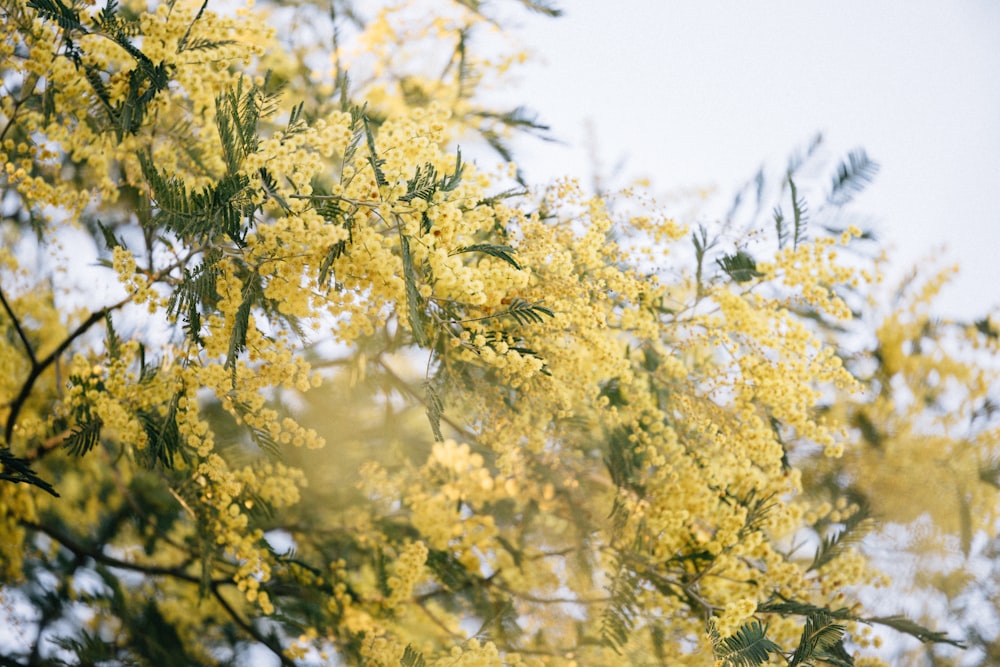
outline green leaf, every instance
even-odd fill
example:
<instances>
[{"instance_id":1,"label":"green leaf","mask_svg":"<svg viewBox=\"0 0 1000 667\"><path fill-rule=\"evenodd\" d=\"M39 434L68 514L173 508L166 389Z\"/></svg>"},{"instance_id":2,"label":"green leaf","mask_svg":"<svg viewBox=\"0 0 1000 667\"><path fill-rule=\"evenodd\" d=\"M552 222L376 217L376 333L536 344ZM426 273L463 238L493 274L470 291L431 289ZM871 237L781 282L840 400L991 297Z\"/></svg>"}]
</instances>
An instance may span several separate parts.
<instances>
[{"instance_id":1,"label":"green leaf","mask_svg":"<svg viewBox=\"0 0 1000 667\"><path fill-rule=\"evenodd\" d=\"M790 190L791 199L793 210L793 247L797 247L802 242L806 239L805 235L808 222L808 215L806 203L803 199L798 196L797 187L792 177L791 173L789 173L787 179Z\"/></svg>"},{"instance_id":2,"label":"green leaf","mask_svg":"<svg viewBox=\"0 0 1000 667\"><path fill-rule=\"evenodd\" d=\"M695 250L696 270L695 278L698 291L700 296L702 290L704 266L704 261L708 251L715 245L716 239L709 240L707 228L703 225L699 224L697 232L692 232L692 241Z\"/></svg>"},{"instance_id":3,"label":"green leaf","mask_svg":"<svg viewBox=\"0 0 1000 667\"><path fill-rule=\"evenodd\" d=\"M42 489L55 497L60 497L52 485L40 477L33 471L29 460L15 456L7 447L0 447L0 481L6 481L14 483L26 483Z\"/></svg>"},{"instance_id":4,"label":"green leaf","mask_svg":"<svg viewBox=\"0 0 1000 667\"><path fill-rule=\"evenodd\" d=\"M276 460L281 459L281 447L268 430L249 424L246 418L251 411L250 407L244 403L233 400L233 404L235 412L246 427L252 442L258 447L269 457Z\"/></svg>"},{"instance_id":5,"label":"green leaf","mask_svg":"<svg viewBox=\"0 0 1000 667\"><path fill-rule=\"evenodd\" d=\"M638 575L622 561L619 556L610 588L610 602L602 613L600 633L603 643L613 649L616 653L621 654L621 649L627 644L630 634L634 628L639 606L638 593L640 581Z\"/></svg>"},{"instance_id":6,"label":"green leaf","mask_svg":"<svg viewBox=\"0 0 1000 667\"><path fill-rule=\"evenodd\" d=\"M426 405L426 412L436 442L441 442L444 440L441 428L441 418L444 412L444 404L440 393L433 383L429 381L424 383L427 398Z\"/></svg>"},{"instance_id":7,"label":"green leaf","mask_svg":"<svg viewBox=\"0 0 1000 667\"><path fill-rule=\"evenodd\" d=\"M486 243L479 243L461 247L449 253L452 255L471 252L480 252L501 260L509 264L518 270L523 269L514 258L513 255L516 251L513 247L506 245Z\"/></svg>"},{"instance_id":8,"label":"green leaf","mask_svg":"<svg viewBox=\"0 0 1000 667\"><path fill-rule=\"evenodd\" d=\"M192 269L184 269L183 278L172 294L167 305L167 313L171 316L182 314L185 319L185 331L190 339L200 345L205 344L200 335L201 316L205 309L213 307L218 299L216 288L217 280L221 273L218 264L222 257L220 251L209 251L199 265Z\"/></svg>"},{"instance_id":9,"label":"green leaf","mask_svg":"<svg viewBox=\"0 0 1000 667\"><path fill-rule=\"evenodd\" d=\"M175 394L168 403L165 410L165 414L161 415L158 410L140 410L136 414L147 436L147 442L145 452L145 464L151 468L160 465L168 469L173 468L175 454L181 451L181 441L176 416L180 394Z\"/></svg>"},{"instance_id":10,"label":"green leaf","mask_svg":"<svg viewBox=\"0 0 1000 667\"><path fill-rule=\"evenodd\" d=\"M779 249L783 249L788 244L788 231L785 225L785 218L783 210L780 206L776 206L773 211L773 216L778 242Z\"/></svg>"},{"instance_id":11,"label":"green leaf","mask_svg":"<svg viewBox=\"0 0 1000 667\"><path fill-rule=\"evenodd\" d=\"M827 200L830 204L841 206L849 202L873 181L879 170L878 163L870 159L863 149L856 149L848 154L846 161L842 161L838 166Z\"/></svg>"},{"instance_id":12,"label":"green leaf","mask_svg":"<svg viewBox=\"0 0 1000 667\"><path fill-rule=\"evenodd\" d=\"M757 619L751 619L737 630L735 634L729 637L721 638L713 619L709 625L709 632L714 654L717 659L722 661L723 667L756 667L767 662L771 653L780 653L780 647L766 637L766 627Z\"/></svg>"},{"instance_id":13,"label":"green leaf","mask_svg":"<svg viewBox=\"0 0 1000 667\"><path fill-rule=\"evenodd\" d=\"M830 651L841 641L846 630L845 626L834 621L828 612L815 612L808 616L802 632L798 646L788 666L795 667L799 665L811 664L818 654Z\"/></svg>"},{"instance_id":14,"label":"green leaf","mask_svg":"<svg viewBox=\"0 0 1000 667\"><path fill-rule=\"evenodd\" d=\"M756 263L752 256L742 250L738 250L734 255L725 255L721 258L717 260L718 265L729 277L738 283L748 282L764 275L756 270Z\"/></svg>"},{"instance_id":15,"label":"green leaf","mask_svg":"<svg viewBox=\"0 0 1000 667\"><path fill-rule=\"evenodd\" d=\"M813 562L808 569L815 570L834 560L844 553L851 547L860 543L868 532L874 527L874 523L867 509L863 506L845 521L843 529L825 537L817 549Z\"/></svg>"},{"instance_id":16,"label":"green leaf","mask_svg":"<svg viewBox=\"0 0 1000 667\"><path fill-rule=\"evenodd\" d=\"M502 314L512 318L519 324L523 326L532 323L540 323L544 322L545 316L550 317L554 317L554 312L543 306L538 302L532 303L519 298L514 298L507 309Z\"/></svg>"},{"instance_id":17,"label":"green leaf","mask_svg":"<svg viewBox=\"0 0 1000 667\"><path fill-rule=\"evenodd\" d=\"M410 249L408 237L400 232L400 244L406 293L408 319L414 340L419 346L426 346L428 341L425 329L426 321L426 316L423 310L423 301L417 286L418 277Z\"/></svg>"},{"instance_id":18,"label":"green leaf","mask_svg":"<svg viewBox=\"0 0 1000 667\"><path fill-rule=\"evenodd\" d=\"M757 611L776 613L784 615L792 614L803 615L827 614L831 619L856 621L867 624L880 624L912 636L925 643L945 643L961 648L966 648L962 642L948 638L946 634L932 631L903 616L873 617L861 617L854 614L847 608L841 608L833 610L785 597L779 594L772 599L759 605Z\"/></svg>"},{"instance_id":19,"label":"green leaf","mask_svg":"<svg viewBox=\"0 0 1000 667\"><path fill-rule=\"evenodd\" d=\"M440 190L447 192L455 190L461 182L464 166L462 162L461 150L457 148L456 155L456 162L452 174L443 178L440 184Z\"/></svg>"},{"instance_id":20,"label":"green leaf","mask_svg":"<svg viewBox=\"0 0 1000 667\"><path fill-rule=\"evenodd\" d=\"M110 312L106 312L105 316L106 332L106 349L111 360L116 360L120 357L121 351L121 342L114 328Z\"/></svg>"},{"instance_id":21,"label":"green leaf","mask_svg":"<svg viewBox=\"0 0 1000 667\"><path fill-rule=\"evenodd\" d=\"M425 667L426 663L423 655L408 644L405 648L402 658L400 660L400 667Z\"/></svg>"},{"instance_id":22,"label":"green leaf","mask_svg":"<svg viewBox=\"0 0 1000 667\"><path fill-rule=\"evenodd\" d=\"M101 430L104 423L98 418L94 418L77 425L66 439L63 446L74 456L84 456L96 446L100 442Z\"/></svg>"},{"instance_id":23,"label":"green leaf","mask_svg":"<svg viewBox=\"0 0 1000 667\"><path fill-rule=\"evenodd\" d=\"M949 638L946 633L932 631L903 616L896 615L885 617L873 617L865 619L860 619L864 622L884 625L914 637L923 643L945 643L960 648L967 648L963 642Z\"/></svg>"},{"instance_id":24,"label":"green leaf","mask_svg":"<svg viewBox=\"0 0 1000 667\"><path fill-rule=\"evenodd\" d=\"M256 304L263 292L260 275L254 272L248 278L243 286L241 303L235 315L225 367L233 370L235 379L235 368L238 357L245 349L249 327L250 317L253 308Z\"/></svg>"},{"instance_id":25,"label":"green leaf","mask_svg":"<svg viewBox=\"0 0 1000 667\"><path fill-rule=\"evenodd\" d=\"M60 0L28 0L27 6L37 11L41 17L55 21L59 26L65 30L69 30L82 32L85 34L89 31L80 23L80 16L78 11L68 6Z\"/></svg>"},{"instance_id":26,"label":"green leaf","mask_svg":"<svg viewBox=\"0 0 1000 667\"><path fill-rule=\"evenodd\" d=\"M1000 331L993 325L988 317L986 317L974 322L974 325L977 331L990 339L995 340L1000 336Z\"/></svg>"},{"instance_id":27,"label":"green leaf","mask_svg":"<svg viewBox=\"0 0 1000 667\"><path fill-rule=\"evenodd\" d=\"M381 168L385 161L379 158L376 150L374 136L372 132L370 122L367 116L363 116L363 121L366 140L369 152L368 162L372 168L378 186L386 186L388 182Z\"/></svg>"},{"instance_id":28,"label":"green leaf","mask_svg":"<svg viewBox=\"0 0 1000 667\"><path fill-rule=\"evenodd\" d=\"M98 220L97 225L102 234L106 246L110 251L117 247L124 247L123 241L114 236L113 230Z\"/></svg>"}]
</instances>

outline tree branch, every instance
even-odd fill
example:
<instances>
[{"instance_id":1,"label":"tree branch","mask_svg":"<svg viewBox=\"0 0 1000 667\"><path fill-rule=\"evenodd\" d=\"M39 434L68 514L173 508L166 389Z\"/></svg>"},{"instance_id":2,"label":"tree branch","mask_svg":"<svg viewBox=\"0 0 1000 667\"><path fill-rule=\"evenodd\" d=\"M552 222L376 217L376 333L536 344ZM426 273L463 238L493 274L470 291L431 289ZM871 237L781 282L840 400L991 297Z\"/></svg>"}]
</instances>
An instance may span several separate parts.
<instances>
[{"instance_id":1,"label":"tree branch","mask_svg":"<svg viewBox=\"0 0 1000 667\"><path fill-rule=\"evenodd\" d=\"M202 585L201 577L185 572L181 566L168 567L142 564L121 560L110 556L97 549L84 545L62 531L39 523L21 520L20 524L24 527L45 534L79 557L88 557L99 563L115 568L128 570L152 576L162 576L171 577L195 585ZM274 653L286 667L295 667L295 663L286 657L281 648L240 617L238 613L221 594L219 590L222 586L235 586L231 578L224 579L212 579L209 583L213 596L237 625L255 640L261 643Z\"/></svg>"},{"instance_id":2,"label":"tree branch","mask_svg":"<svg viewBox=\"0 0 1000 667\"><path fill-rule=\"evenodd\" d=\"M36 366L38 363L32 346L20 324L20 321L13 311L4 294L2 289L0 289L0 303L2 303L4 309L10 318L17 334L24 346L29 357L32 367Z\"/></svg>"},{"instance_id":3,"label":"tree branch","mask_svg":"<svg viewBox=\"0 0 1000 667\"><path fill-rule=\"evenodd\" d=\"M8 446L11 444L14 429L20 411L30 394L35 383L44 371L57 360L74 341L85 333L95 324L104 319L107 314L122 307L132 300L132 296L129 296L117 303L94 312L72 332L48 355L39 361L33 361L31 370L18 395L11 404L4 435Z\"/></svg>"},{"instance_id":4,"label":"tree branch","mask_svg":"<svg viewBox=\"0 0 1000 667\"><path fill-rule=\"evenodd\" d=\"M218 589L219 585L213 584L211 588L214 597L236 624L245 632L272 651L279 659L282 665L289 667L295 667L295 663L285 655L280 646L277 646L250 624L243 620L236 611L221 594Z\"/></svg>"}]
</instances>

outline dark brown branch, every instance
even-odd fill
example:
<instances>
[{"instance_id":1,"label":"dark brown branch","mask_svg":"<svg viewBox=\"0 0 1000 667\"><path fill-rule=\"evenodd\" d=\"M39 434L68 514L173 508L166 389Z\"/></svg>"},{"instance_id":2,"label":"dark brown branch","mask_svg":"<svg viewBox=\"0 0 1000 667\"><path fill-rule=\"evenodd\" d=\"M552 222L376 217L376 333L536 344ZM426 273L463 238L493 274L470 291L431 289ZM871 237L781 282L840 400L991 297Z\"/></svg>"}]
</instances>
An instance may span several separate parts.
<instances>
[{"instance_id":1,"label":"dark brown branch","mask_svg":"<svg viewBox=\"0 0 1000 667\"><path fill-rule=\"evenodd\" d=\"M232 606L225 599L218 590L219 586L214 584L211 588L214 597L227 613L234 622L245 632L273 652L279 659L282 665L289 667L295 667L295 663L285 655L280 646L276 646L272 642L249 623L243 620Z\"/></svg>"},{"instance_id":2,"label":"dark brown branch","mask_svg":"<svg viewBox=\"0 0 1000 667\"><path fill-rule=\"evenodd\" d=\"M117 302L92 313L49 354L43 359L39 361L34 359L34 355L29 349L29 355L32 361L31 370L18 395L11 404L4 435L7 445L10 446L15 425L20 411L27 400L35 383L44 371L58 360L74 341L85 333L95 324L101 321L111 313L130 303L135 295L130 295ZM200 247L192 249L184 259L178 261L150 276L150 283L159 282L171 272L203 249ZM12 318L17 321L12 312L8 310Z\"/></svg>"},{"instance_id":3,"label":"dark brown branch","mask_svg":"<svg viewBox=\"0 0 1000 667\"><path fill-rule=\"evenodd\" d=\"M11 320L17 334L24 346L32 366L33 367L37 365L37 360L32 346L20 324L20 322L7 300L1 288L0 290L0 303L2 303L4 309Z\"/></svg>"},{"instance_id":4,"label":"dark brown branch","mask_svg":"<svg viewBox=\"0 0 1000 667\"><path fill-rule=\"evenodd\" d=\"M138 572L152 576L167 576L198 585L202 585L202 578L181 569L187 564L171 567L149 565L121 560L108 555L97 549L85 545L58 529L38 523L22 520L19 523L26 528L45 534L76 555L90 558L97 562L110 567ZM229 584L233 582L229 579L216 579L209 582L213 585Z\"/></svg>"},{"instance_id":5,"label":"dark brown branch","mask_svg":"<svg viewBox=\"0 0 1000 667\"><path fill-rule=\"evenodd\" d=\"M41 360L32 363L31 371L23 384L19 393L12 403L5 430L5 437L8 447L11 443L14 429L21 409L29 397L35 383L45 370L55 362L69 347L74 341L88 331L92 326L105 318L107 314L126 305L133 298L129 296L117 303L94 312L61 342L51 353Z\"/></svg>"},{"instance_id":6,"label":"dark brown branch","mask_svg":"<svg viewBox=\"0 0 1000 667\"><path fill-rule=\"evenodd\" d=\"M170 577L199 586L203 583L201 577L184 571L184 565L169 567L142 564L121 560L110 556L97 549L84 545L60 530L41 524L22 520L20 524L26 528L40 532L48 536L79 557L88 557L99 563L115 568L133 571L152 576L163 576ZM250 624L240 617L236 610L222 596L219 589L223 586L231 586L235 585L231 579L213 579L209 583L213 596L237 625L255 640L261 643L278 656L282 664L288 667L294 667L295 663L285 656L280 646L276 645Z\"/></svg>"}]
</instances>

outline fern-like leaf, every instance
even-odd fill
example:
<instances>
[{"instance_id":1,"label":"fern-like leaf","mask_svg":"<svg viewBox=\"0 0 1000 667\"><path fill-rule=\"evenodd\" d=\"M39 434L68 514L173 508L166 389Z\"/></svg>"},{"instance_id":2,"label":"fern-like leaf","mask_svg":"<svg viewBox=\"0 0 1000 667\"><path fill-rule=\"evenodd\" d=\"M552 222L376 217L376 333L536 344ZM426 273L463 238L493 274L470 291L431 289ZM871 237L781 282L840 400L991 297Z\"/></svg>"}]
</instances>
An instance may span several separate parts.
<instances>
[{"instance_id":1,"label":"fern-like leaf","mask_svg":"<svg viewBox=\"0 0 1000 667\"><path fill-rule=\"evenodd\" d=\"M610 588L610 602L602 614L600 632L603 643L619 654L627 642L634 627L638 608L638 599L639 579L635 572L619 560Z\"/></svg>"},{"instance_id":2,"label":"fern-like leaf","mask_svg":"<svg viewBox=\"0 0 1000 667\"><path fill-rule=\"evenodd\" d=\"M554 312L543 306L538 302L533 303L519 298L514 298L509 305L507 310L502 313L513 319L519 324L523 326L533 323L541 323L545 321L545 317L554 317Z\"/></svg>"},{"instance_id":3,"label":"fern-like leaf","mask_svg":"<svg viewBox=\"0 0 1000 667\"><path fill-rule=\"evenodd\" d=\"M245 283L241 295L242 299L235 315L225 367L235 369L236 362L240 353L244 351L249 328L250 317L252 310L262 293L262 287L259 274L254 273Z\"/></svg>"},{"instance_id":4,"label":"fern-like leaf","mask_svg":"<svg viewBox=\"0 0 1000 667\"><path fill-rule=\"evenodd\" d=\"M180 394L175 394L169 402L164 415L160 415L157 410L141 410L137 412L137 416L147 436L147 442L145 450L145 462L148 467L152 468L159 465L169 469L173 468L175 454L181 451L181 443L180 434L176 419L177 410Z\"/></svg>"},{"instance_id":5,"label":"fern-like leaf","mask_svg":"<svg viewBox=\"0 0 1000 667\"><path fill-rule=\"evenodd\" d=\"M858 544L873 527L874 523L867 509L863 506L844 522L843 529L825 537L817 549L813 562L808 569L815 570L836 559L850 548Z\"/></svg>"},{"instance_id":6,"label":"fern-like leaf","mask_svg":"<svg viewBox=\"0 0 1000 667\"><path fill-rule=\"evenodd\" d=\"M403 655L400 660L400 667L425 667L426 663L423 655L408 644L405 648Z\"/></svg>"},{"instance_id":7,"label":"fern-like leaf","mask_svg":"<svg viewBox=\"0 0 1000 667\"><path fill-rule=\"evenodd\" d=\"M83 456L90 452L100 442L103 423L99 418L94 418L79 424L75 427L65 441L64 446L71 455L78 456Z\"/></svg>"},{"instance_id":8,"label":"fern-like leaf","mask_svg":"<svg viewBox=\"0 0 1000 667\"><path fill-rule=\"evenodd\" d=\"M829 613L823 612L815 612L808 616L801 635L798 646L789 663L789 667L811 664L819 654L831 651L842 639L846 629L843 624L835 623Z\"/></svg>"},{"instance_id":9,"label":"fern-like leaf","mask_svg":"<svg viewBox=\"0 0 1000 667\"><path fill-rule=\"evenodd\" d=\"M416 268L413 261L408 238L401 232L400 237L400 244L406 293L408 319L413 337L415 342L422 347L427 345L428 341L425 329L425 323L426 317L422 307L423 301L417 285L418 279Z\"/></svg>"},{"instance_id":10,"label":"fern-like leaf","mask_svg":"<svg viewBox=\"0 0 1000 667\"><path fill-rule=\"evenodd\" d=\"M37 11L41 17L54 21L58 25L65 30L74 31L87 32L86 28L81 24L79 12L75 9L66 5L62 0L29 0L27 6Z\"/></svg>"},{"instance_id":11,"label":"fern-like leaf","mask_svg":"<svg viewBox=\"0 0 1000 667\"><path fill-rule=\"evenodd\" d=\"M351 133L351 138L344 150L342 167L341 172L341 183L345 188L349 184L351 179L345 177L346 167L352 163L362 140L365 136L365 107L352 106L350 109L351 119L350 129Z\"/></svg>"},{"instance_id":12,"label":"fern-like leaf","mask_svg":"<svg viewBox=\"0 0 1000 667\"><path fill-rule=\"evenodd\" d=\"M430 380L424 384L427 398L426 405L426 413L436 442L441 442L444 440L441 428L441 419L444 413L444 404L440 393L435 385Z\"/></svg>"},{"instance_id":13,"label":"fern-like leaf","mask_svg":"<svg viewBox=\"0 0 1000 667\"><path fill-rule=\"evenodd\" d=\"M909 635L924 643L942 643L961 648L966 648L965 644L961 641L949 638L946 633L939 632L930 630L903 616L896 615L885 617L874 617L863 619L863 622L883 625Z\"/></svg>"},{"instance_id":14,"label":"fern-like leaf","mask_svg":"<svg viewBox=\"0 0 1000 667\"><path fill-rule=\"evenodd\" d=\"M486 243L478 243L472 245L460 247L449 254L453 255L472 252L480 252L501 260L509 264L519 271L522 268L513 256L517 252L513 247L506 245Z\"/></svg>"},{"instance_id":15,"label":"fern-like leaf","mask_svg":"<svg viewBox=\"0 0 1000 667\"><path fill-rule=\"evenodd\" d=\"M787 179L790 191L793 214L793 247L797 247L802 242L806 240L805 236L808 223L808 214L806 202L798 194L797 187L790 172Z\"/></svg>"},{"instance_id":16,"label":"fern-like leaf","mask_svg":"<svg viewBox=\"0 0 1000 667\"><path fill-rule=\"evenodd\" d=\"M730 278L738 283L744 283L764 275L756 269L756 263L752 256L743 250L739 250L731 255L725 255L717 260L717 264Z\"/></svg>"},{"instance_id":17,"label":"fern-like leaf","mask_svg":"<svg viewBox=\"0 0 1000 667\"><path fill-rule=\"evenodd\" d=\"M841 206L849 202L873 181L880 168L877 162L871 160L863 149L856 149L848 154L847 159L839 164L836 173L833 178L831 189L827 197L828 202L836 206Z\"/></svg>"},{"instance_id":18,"label":"fern-like leaf","mask_svg":"<svg viewBox=\"0 0 1000 667\"><path fill-rule=\"evenodd\" d=\"M464 165L462 161L461 150L457 148L456 155L456 163L453 171L450 175L443 177L439 185L440 191L449 192L455 190L461 182L464 169Z\"/></svg>"},{"instance_id":19,"label":"fern-like leaf","mask_svg":"<svg viewBox=\"0 0 1000 667\"><path fill-rule=\"evenodd\" d=\"M949 638L945 633L932 631L903 616L898 615L885 617L862 617L856 615L846 608L830 609L778 595L773 599L758 605L758 611L786 615L790 614L807 616L819 614L826 614L830 619L853 621L869 624L885 625L903 633L908 634L925 643L944 643L960 648L965 648L964 644L960 641Z\"/></svg>"},{"instance_id":20,"label":"fern-like leaf","mask_svg":"<svg viewBox=\"0 0 1000 667\"><path fill-rule=\"evenodd\" d=\"M766 637L766 627L757 619L752 619L740 627L732 636L722 638L713 620L709 625L709 633L716 659L722 662L723 667L756 667L767 662L771 653L780 653L780 647Z\"/></svg>"},{"instance_id":21,"label":"fern-like leaf","mask_svg":"<svg viewBox=\"0 0 1000 667\"><path fill-rule=\"evenodd\" d=\"M32 470L30 460L15 456L7 447L0 447L0 480L15 483L26 483L40 488L55 497L60 497L51 484L40 477Z\"/></svg>"},{"instance_id":22,"label":"fern-like leaf","mask_svg":"<svg viewBox=\"0 0 1000 667\"><path fill-rule=\"evenodd\" d=\"M121 354L121 341L114 328L110 312L105 314L106 336L106 348L109 358L113 360L119 359Z\"/></svg>"},{"instance_id":23,"label":"fern-like leaf","mask_svg":"<svg viewBox=\"0 0 1000 667\"><path fill-rule=\"evenodd\" d=\"M435 168L430 163L426 163L423 168L419 167L416 168L414 177L407 182L407 192L399 197L400 201L410 202L414 199L422 199L429 202L438 189L437 176Z\"/></svg>"},{"instance_id":24,"label":"fern-like leaf","mask_svg":"<svg viewBox=\"0 0 1000 667\"><path fill-rule=\"evenodd\" d=\"M388 182L381 168L385 162L384 159L379 158L376 150L374 137L368 117L364 115L363 121L367 145L369 152L368 160L376 179L376 183L379 187L387 185Z\"/></svg>"}]
</instances>

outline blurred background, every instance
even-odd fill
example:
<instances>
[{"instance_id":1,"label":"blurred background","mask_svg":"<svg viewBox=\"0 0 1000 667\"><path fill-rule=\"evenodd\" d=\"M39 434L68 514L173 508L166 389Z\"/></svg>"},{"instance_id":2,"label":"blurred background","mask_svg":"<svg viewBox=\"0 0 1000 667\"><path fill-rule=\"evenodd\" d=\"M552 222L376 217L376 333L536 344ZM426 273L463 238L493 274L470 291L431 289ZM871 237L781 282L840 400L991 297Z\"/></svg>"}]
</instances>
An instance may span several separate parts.
<instances>
[{"instance_id":1,"label":"blurred background","mask_svg":"<svg viewBox=\"0 0 1000 667\"><path fill-rule=\"evenodd\" d=\"M669 209L670 197L694 191L725 202L763 166L780 177L787 157L821 133L832 165L853 148L862 147L882 168L874 184L859 199L858 209L871 216L866 222L891 249L891 280L931 256L961 265L961 273L939 303L941 316L980 317L1000 304L1000 204L1000 3L990 0L949 3L932 0L869 2L764 1L754 3L628 0L566 0L564 18L554 21L518 13L523 40L537 56L518 72L519 87L496 94L529 103L559 142L519 141L516 149L530 181L572 174L591 184L596 172L601 189L613 189L645 177Z\"/></svg>"}]
</instances>

